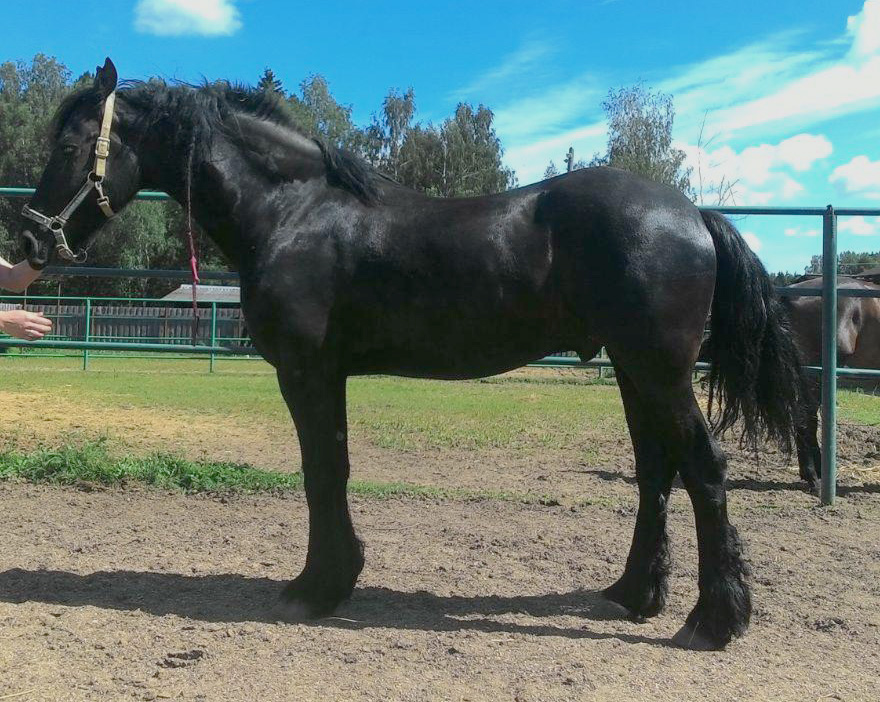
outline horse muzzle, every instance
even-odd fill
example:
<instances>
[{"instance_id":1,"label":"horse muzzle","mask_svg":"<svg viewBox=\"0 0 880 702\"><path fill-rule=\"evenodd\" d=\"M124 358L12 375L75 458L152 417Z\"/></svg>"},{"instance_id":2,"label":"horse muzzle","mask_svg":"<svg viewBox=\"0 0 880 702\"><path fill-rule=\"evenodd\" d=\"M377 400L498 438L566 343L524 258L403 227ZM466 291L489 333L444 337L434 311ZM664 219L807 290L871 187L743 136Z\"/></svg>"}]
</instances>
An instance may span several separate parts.
<instances>
[{"instance_id":1,"label":"horse muzzle","mask_svg":"<svg viewBox=\"0 0 880 702\"><path fill-rule=\"evenodd\" d=\"M25 255L30 266L35 269L42 269L49 263L53 249L53 247L46 237L35 234L29 229L24 229L21 234Z\"/></svg>"}]
</instances>

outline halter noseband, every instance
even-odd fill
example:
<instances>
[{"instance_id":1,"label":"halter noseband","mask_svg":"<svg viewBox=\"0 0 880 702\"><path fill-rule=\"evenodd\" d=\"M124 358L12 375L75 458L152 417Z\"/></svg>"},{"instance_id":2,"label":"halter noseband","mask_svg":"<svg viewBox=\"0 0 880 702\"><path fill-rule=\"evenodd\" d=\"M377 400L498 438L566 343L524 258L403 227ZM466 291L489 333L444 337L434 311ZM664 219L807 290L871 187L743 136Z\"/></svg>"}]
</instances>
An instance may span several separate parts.
<instances>
[{"instance_id":1,"label":"halter noseband","mask_svg":"<svg viewBox=\"0 0 880 702\"><path fill-rule=\"evenodd\" d=\"M107 218L112 218L115 214L110 205L109 199L103 191L103 183L107 170L107 162L110 151L110 133L114 114L115 90L107 96L104 104L100 134L97 138L95 149L95 160L94 167L79 190L57 216L50 217L39 212L26 205L22 210L21 214L51 231L54 235L56 253L60 258L77 263L83 263L88 255L84 250L76 255L69 247L63 229L70 217L93 189L98 193L97 203Z\"/></svg>"}]
</instances>

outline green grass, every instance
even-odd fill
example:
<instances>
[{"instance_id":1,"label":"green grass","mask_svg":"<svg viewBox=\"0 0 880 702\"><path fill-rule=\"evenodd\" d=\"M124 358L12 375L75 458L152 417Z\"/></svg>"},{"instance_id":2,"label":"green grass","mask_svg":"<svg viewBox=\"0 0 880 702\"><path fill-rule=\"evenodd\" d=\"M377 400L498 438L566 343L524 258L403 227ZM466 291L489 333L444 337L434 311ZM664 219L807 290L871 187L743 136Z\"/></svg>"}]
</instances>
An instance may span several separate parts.
<instances>
[{"instance_id":1,"label":"green grass","mask_svg":"<svg viewBox=\"0 0 880 702\"><path fill-rule=\"evenodd\" d=\"M456 448L465 450L504 449L523 451L569 447L588 432L617 433L625 430L625 420L616 387L594 386L588 388L567 384L540 384L511 381L503 383L445 382L383 377L351 380L349 384L349 413L352 430L381 447L399 450Z\"/></svg>"},{"instance_id":2,"label":"green grass","mask_svg":"<svg viewBox=\"0 0 880 702\"><path fill-rule=\"evenodd\" d=\"M102 485L123 485L130 482L193 493L200 492L265 492L299 490L302 485L302 475L258 470L246 465L215 462L195 462L168 455L157 455L133 457L114 457L102 442L92 442L79 447L43 448L27 453L8 451L0 453L0 480L21 479L36 483L47 483L65 485L88 483Z\"/></svg>"},{"instance_id":3,"label":"green grass","mask_svg":"<svg viewBox=\"0 0 880 702\"><path fill-rule=\"evenodd\" d=\"M525 451L567 447L586 434L618 434L626 431L622 405L615 385L578 383L574 381L543 383L514 379L446 382L378 376L352 379L347 383L350 433L379 447L400 450L435 449L505 449ZM176 410L191 414L239 417L248 422L272 422L291 432L289 415L279 393L274 373L264 362L228 361L218 363L219 372L208 375L205 361L95 358L88 373L81 371L80 360L73 358L30 358L12 356L0 359L1 388L8 391L35 392L96 406Z\"/></svg>"},{"instance_id":4,"label":"green grass","mask_svg":"<svg viewBox=\"0 0 880 702\"><path fill-rule=\"evenodd\" d=\"M626 440L626 425L617 386L598 382L586 372L581 375L567 374L543 383L532 377L507 377L476 381L447 382L388 377L351 378L348 385L349 420L352 436L383 448L406 451L433 449L483 450L498 449L529 453L578 445L584 450L598 438ZM207 373L207 360L126 359L99 355L93 358L89 372L82 372L80 358L29 358L25 355L0 355L0 389L44 395L50 404L53 398L66 398L81 404L112 409L134 407L157 411L169 410L208 418L217 417L278 426L279 431L293 432L271 367L262 361L218 360L216 374ZM856 391L839 391L840 420L871 425L880 424L880 397Z\"/></svg>"},{"instance_id":5,"label":"green grass","mask_svg":"<svg viewBox=\"0 0 880 702\"><path fill-rule=\"evenodd\" d=\"M854 423L874 426L880 424L880 396L859 390L838 390L838 414L840 419Z\"/></svg>"},{"instance_id":6,"label":"green grass","mask_svg":"<svg viewBox=\"0 0 880 702\"><path fill-rule=\"evenodd\" d=\"M219 494L286 493L303 491L302 474L260 470L245 464L190 461L175 456L158 454L142 457L115 457L100 440L77 447L43 448L27 453L12 451L0 452L0 480L16 480L55 485L94 485L123 487L129 484L136 484L192 494L197 493ZM412 497L443 499L489 499L527 503L557 504L555 499L504 491L448 489L397 482L391 483L353 480L349 482L349 493L373 498Z\"/></svg>"}]
</instances>

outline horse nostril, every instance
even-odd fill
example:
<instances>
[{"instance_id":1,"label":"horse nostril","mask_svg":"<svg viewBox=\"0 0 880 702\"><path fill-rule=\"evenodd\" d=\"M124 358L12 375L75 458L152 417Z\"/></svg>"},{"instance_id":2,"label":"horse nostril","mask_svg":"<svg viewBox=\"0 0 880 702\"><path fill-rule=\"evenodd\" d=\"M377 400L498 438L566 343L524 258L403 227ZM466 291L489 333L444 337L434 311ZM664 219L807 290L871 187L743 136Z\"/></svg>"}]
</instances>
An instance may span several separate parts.
<instances>
[{"instance_id":1,"label":"horse nostril","mask_svg":"<svg viewBox=\"0 0 880 702\"><path fill-rule=\"evenodd\" d=\"M24 230L21 235L23 241L23 245L26 256L32 256L38 251L38 243L33 233L28 230Z\"/></svg>"}]
</instances>

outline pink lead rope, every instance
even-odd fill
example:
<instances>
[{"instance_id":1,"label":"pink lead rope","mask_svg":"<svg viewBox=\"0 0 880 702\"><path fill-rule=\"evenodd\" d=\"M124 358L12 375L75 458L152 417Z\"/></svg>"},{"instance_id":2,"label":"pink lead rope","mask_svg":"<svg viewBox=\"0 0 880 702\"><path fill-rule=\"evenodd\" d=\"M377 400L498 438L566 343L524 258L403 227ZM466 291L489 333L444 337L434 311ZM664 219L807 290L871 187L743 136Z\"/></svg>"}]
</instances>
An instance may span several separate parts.
<instances>
[{"instance_id":1,"label":"pink lead rope","mask_svg":"<svg viewBox=\"0 0 880 702\"><path fill-rule=\"evenodd\" d=\"M197 288L200 281L198 274L198 265L192 226L191 207L191 180L194 145L191 144L188 156L186 185L187 215L187 233L190 256L190 263L192 278L192 307L193 313L192 336L192 345L195 346L197 342L199 319L197 299Z\"/></svg>"},{"instance_id":2,"label":"pink lead rope","mask_svg":"<svg viewBox=\"0 0 880 702\"><path fill-rule=\"evenodd\" d=\"M197 259L195 253L193 237L191 229L188 235L191 255L190 262L192 277L192 303L193 315L192 338L192 345L195 346L197 342L197 338L199 322L197 299L197 287L200 282L198 274Z\"/></svg>"}]
</instances>

